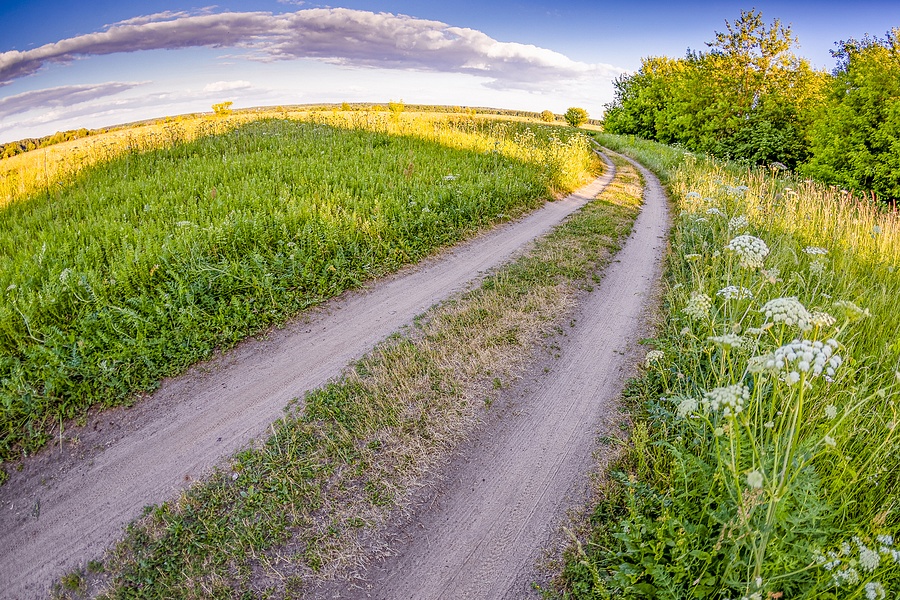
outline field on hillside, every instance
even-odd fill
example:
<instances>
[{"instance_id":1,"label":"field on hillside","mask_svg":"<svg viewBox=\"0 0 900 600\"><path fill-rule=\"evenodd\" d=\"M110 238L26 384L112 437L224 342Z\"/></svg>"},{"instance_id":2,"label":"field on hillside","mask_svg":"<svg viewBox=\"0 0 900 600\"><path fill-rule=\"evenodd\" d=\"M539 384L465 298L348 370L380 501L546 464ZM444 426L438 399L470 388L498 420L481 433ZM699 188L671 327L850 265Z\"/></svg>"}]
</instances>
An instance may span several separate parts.
<instances>
[{"instance_id":1,"label":"field on hillside","mask_svg":"<svg viewBox=\"0 0 900 600\"><path fill-rule=\"evenodd\" d=\"M565 597L596 598L643 595L661 598L896 598L900 590L900 439L897 432L900 379L900 221L896 212L855 199L840 190L768 171L735 167L632 138L598 135L601 143L628 152L661 174L668 183L676 208L661 331L646 359L646 374L631 386L634 416L630 447L617 472L603 487L588 543L572 551L564 578Z\"/></svg>"},{"instance_id":2,"label":"field on hillside","mask_svg":"<svg viewBox=\"0 0 900 600\"><path fill-rule=\"evenodd\" d=\"M108 153L86 158L87 163L40 174L48 180L23 195L15 191L0 212L0 458L4 461L42 446L69 418L81 416L88 407L120 404L210 353L372 277L389 272L501 220L512 218L557 194L574 189L596 171L597 163L585 136L571 129L474 119L350 112L309 114L307 120L223 121L214 128L181 133L161 142L152 136L126 144L114 143Z\"/></svg>"}]
</instances>

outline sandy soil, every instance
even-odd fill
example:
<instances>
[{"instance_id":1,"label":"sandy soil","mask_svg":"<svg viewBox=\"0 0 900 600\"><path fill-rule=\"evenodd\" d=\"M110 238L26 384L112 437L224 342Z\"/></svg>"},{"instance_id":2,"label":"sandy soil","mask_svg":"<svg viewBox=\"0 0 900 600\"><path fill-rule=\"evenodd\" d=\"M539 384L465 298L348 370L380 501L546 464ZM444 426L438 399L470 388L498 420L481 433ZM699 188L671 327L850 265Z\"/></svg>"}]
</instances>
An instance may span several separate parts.
<instances>
[{"instance_id":1,"label":"sandy soil","mask_svg":"<svg viewBox=\"0 0 900 600\"><path fill-rule=\"evenodd\" d=\"M121 535L124 526L139 515L144 506L162 503L208 472L220 461L265 432L289 401L339 375L343 368L434 304L478 281L485 272L499 266L597 195L612 178L612 168L606 175L564 199L549 203L521 220L498 228L391 277L370 284L367 289L347 293L280 329L246 342L227 353L192 368L182 376L164 381L159 390L132 408L107 411L91 417L85 427L66 431L63 440L23 462L0 489L0 598L20 599L45 597L53 580L97 557ZM626 289L630 301L642 303Z\"/></svg>"},{"instance_id":2,"label":"sandy soil","mask_svg":"<svg viewBox=\"0 0 900 600\"><path fill-rule=\"evenodd\" d=\"M500 599L540 598L532 584L545 578L536 566L542 559L542 550L557 544L568 510L583 507L599 435L611 432L619 418L617 402L627 376L631 376L644 352L636 342L649 333L649 317L657 298L668 227L667 200L657 179L641 167L646 183L643 208L630 238L606 270L600 284L582 300L573 326L562 340L560 358L552 360L550 371L522 380L507 397L505 410L482 423L474 439L464 445L430 489L422 494L410 521L393 534L394 554L368 567L360 578L319 590L315 596L331 598Z\"/></svg>"}]
</instances>

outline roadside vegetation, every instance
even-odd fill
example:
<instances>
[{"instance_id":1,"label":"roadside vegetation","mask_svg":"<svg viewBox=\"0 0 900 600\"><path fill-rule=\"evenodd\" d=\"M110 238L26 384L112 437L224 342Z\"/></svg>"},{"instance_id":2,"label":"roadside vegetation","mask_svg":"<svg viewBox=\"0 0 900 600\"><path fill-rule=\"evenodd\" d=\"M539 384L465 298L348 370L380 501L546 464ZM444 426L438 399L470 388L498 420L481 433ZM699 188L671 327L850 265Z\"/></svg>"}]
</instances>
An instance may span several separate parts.
<instances>
[{"instance_id":1,"label":"roadside vegetation","mask_svg":"<svg viewBox=\"0 0 900 600\"><path fill-rule=\"evenodd\" d=\"M72 418L82 417L88 409L126 403L188 365L365 280L398 268L500 221L514 217L580 185L595 173L598 163L584 134L566 128L460 117L333 111L304 114L305 120L268 119L243 124L237 114L191 130L173 130L171 140L150 139L115 148L85 169L79 165L44 189L16 196L0 210L0 461L7 461L40 448Z\"/></svg>"},{"instance_id":2,"label":"roadside vegetation","mask_svg":"<svg viewBox=\"0 0 900 600\"><path fill-rule=\"evenodd\" d=\"M408 330L385 342L346 371L339 380L298 400L272 428L272 435L227 459L225 466L165 505L150 508L107 556L65 576L56 587L56 597L77 597L88 593L110 598L282 598L308 593L320 581L353 567L365 551L370 559L383 545L378 526L401 513L416 479L446 456L455 441L468 432L501 391L518 376L567 321L579 293L592 288L621 241L628 235L639 209L642 188L636 171L621 159L615 181L595 200L539 241L529 253L485 279L480 287L428 311Z\"/></svg>"},{"instance_id":3,"label":"roadside vegetation","mask_svg":"<svg viewBox=\"0 0 900 600\"><path fill-rule=\"evenodd\" d=\"M807 61L793 53L798 43L791 30L776 20L766 25L759 11L745 11L722 32L717 32L705 51L689 50L684 58L646 57L637 73L620 77L616 82L616 96L603 117L606 132L633 135L755 165L772 165L794 169L805 176L862 193L873 193L884 201L900 198L900 29L889 30L884 36L838 41L833 52L837 64L831 73L813 69Z\"/></svg>"},{"instance_id":4,"label":"roadside vegetation","mask_svg":"<svg viewBox=\"0 0 900 600\"><path fill-rule=\"evenodd\" d=\"M657 171L667 184L676 208L661 326L647 355L645 375L629 384L626 396L632 412L629 437L617 470L600 484L590 530L570 552L557 591L562 598L739 598L745 600L796 598L881 600L900 594L900 439L897 428L900 381L900 271L900 224L897 213L837 189L774 171L721 162L635 138L598 134L601 144L623 151Z\"/></svg>"}]
</instances>

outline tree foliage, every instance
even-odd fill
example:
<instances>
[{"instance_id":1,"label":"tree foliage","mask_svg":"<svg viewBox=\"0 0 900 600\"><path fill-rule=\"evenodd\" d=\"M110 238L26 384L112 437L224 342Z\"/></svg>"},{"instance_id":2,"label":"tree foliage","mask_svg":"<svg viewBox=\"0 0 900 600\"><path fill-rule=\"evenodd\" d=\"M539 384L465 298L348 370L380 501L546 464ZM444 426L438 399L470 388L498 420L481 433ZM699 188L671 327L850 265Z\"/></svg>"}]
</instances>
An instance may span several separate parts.
<instances>
[{"instance_id":1,"label":"tree foliage","mask_svg":"<svg viewBox=\"0 0 900 600\"><path fill-rule=\"evenodd\" d=\"M589 115L585 109L578 107L570 107L566 112L564 116L567 123L573 127L579 127L588 121Z\"/></svg>"},{"instance_id":2,"label":"tree foliage","mask_svg":"<svg viewBox=\"0 0 900 600\"><path fill-rule=\"evenodd\" d=\"M806 174L826 182L854 189L872 190L881 198L900 198L900 28L895 28L882 39L867 37L860 41L852 39L838 43L834 55L839 61L828 86L824 105L810 133L811 160L801 170Z\"/></svg>"}]
</instances>

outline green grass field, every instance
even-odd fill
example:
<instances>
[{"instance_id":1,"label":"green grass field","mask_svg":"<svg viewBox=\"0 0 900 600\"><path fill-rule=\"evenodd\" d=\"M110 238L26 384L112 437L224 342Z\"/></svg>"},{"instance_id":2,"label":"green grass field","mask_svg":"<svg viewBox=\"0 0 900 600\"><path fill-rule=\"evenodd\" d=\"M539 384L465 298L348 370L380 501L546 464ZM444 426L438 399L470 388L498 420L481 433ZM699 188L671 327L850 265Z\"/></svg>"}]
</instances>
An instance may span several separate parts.
<instances>
[{"instance_id":1,"label":"green grass field","mask_svg":"<svg viewBox=\"0 0 900 600\"><path fill-rule=\"evenodd\" d=\"M573 130L502 122L355 113L320 116L317 121L264 120L166 148L126 154L87 169L35 196L16 198L0 211L0 460L8 460L41 447L69 418L78 418L90 407L129 403L135 392L153 389L160 379L247 336L376 275L396 269L501 220L514 217L583 182L597 167L585 136Z\"/></svg>"},{"instance_id":2,"label":"green grass field","mask_svg":"<svg viewBox=\"0 0 900 600\"><path fill-rule=\"evenodd\" d=\"M900 441L897 432L900 379L900 272L900 223L895 212L851 198L842 191L765 170L747 170L633 139L599 135L601 143L623 150L656 169L666 180L674 202L674 224L661 331L647 357L646 374L629 387L633 413L631 441L618 470L602 488L588 541L571 553L561 589L563 597L739 598L753 600L788 598L895 598L900 591L900 547L895 540L900 522Z\"/></svg>"}]
</instances>

